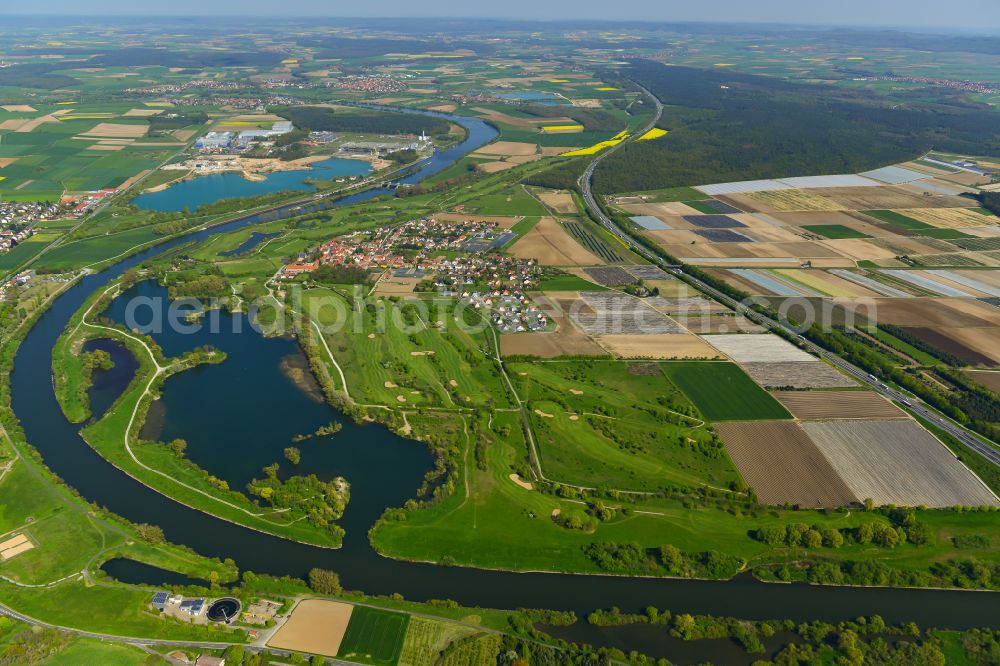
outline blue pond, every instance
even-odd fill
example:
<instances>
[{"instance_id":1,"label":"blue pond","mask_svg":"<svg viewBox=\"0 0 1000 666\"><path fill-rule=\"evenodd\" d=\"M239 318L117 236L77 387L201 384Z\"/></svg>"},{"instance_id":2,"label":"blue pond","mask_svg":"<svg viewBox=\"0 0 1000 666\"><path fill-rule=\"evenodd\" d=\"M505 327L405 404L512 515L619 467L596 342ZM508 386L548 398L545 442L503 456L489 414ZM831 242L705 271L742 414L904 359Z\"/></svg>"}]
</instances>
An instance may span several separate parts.
<instances>
[{"instance_id":1,"label":"blue pond","mask_svg":"<svg viewBox=\"0 0 1000 666\"><path fill-rule=\"evenodd\" d=\"M308 191L316 189L304 181L309 180L327 180L340 177L367 175L371 169L366 161L338 158L332 158L311 165L311 169L296 170L270 173L261 181L251 181L234 172L201 176L173 185L162 191L141 194L131 201L138 207L161 212L178 212L187 207L191 212L199 206L230 198L257 196L280 191Z\"/></svg>"}]
</instances>

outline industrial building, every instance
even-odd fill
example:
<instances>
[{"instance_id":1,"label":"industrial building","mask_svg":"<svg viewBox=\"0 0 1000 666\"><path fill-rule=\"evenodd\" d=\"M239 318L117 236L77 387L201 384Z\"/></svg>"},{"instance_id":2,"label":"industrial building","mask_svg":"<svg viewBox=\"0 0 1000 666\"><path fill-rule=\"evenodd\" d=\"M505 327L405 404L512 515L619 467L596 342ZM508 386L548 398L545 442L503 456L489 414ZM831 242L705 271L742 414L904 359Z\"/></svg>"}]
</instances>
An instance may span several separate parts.
<instances>
[{"instance_id":1,"label":"industrial building","mask_svg":"<svg viewBox=\"0 0 1000 666\"><path fill-rule=\"evenodd\" d=\"M415 150L419 147L417 142L382 142L361 141L344 143L340 148L341 152L363 155L383 155L404 150Z\"/></svg>"},{"instance_id":2,"label":"industrial building","mask_svg":"<svg viewBox=\"0 0 1000 666\"><path fill-rule=\"evenodd\" d=\"M232 132L213 132L208 133L196 141L195 146L198 150L207 151L225 149L231 147L235 134Z\"/></svg>"},{"instance_id":3,"label":"industrial building","mask_svg":"<svg viewBox=\"0 0 1000 666\"><path fill-rule=\"evenodd\" d=\"M278 121L273 124L271 129L250 129L241 131L238 136L236 145L245 146L254 140L267 139L289 133L295 128L291 121Z\"/></svg>"}]
</instances>

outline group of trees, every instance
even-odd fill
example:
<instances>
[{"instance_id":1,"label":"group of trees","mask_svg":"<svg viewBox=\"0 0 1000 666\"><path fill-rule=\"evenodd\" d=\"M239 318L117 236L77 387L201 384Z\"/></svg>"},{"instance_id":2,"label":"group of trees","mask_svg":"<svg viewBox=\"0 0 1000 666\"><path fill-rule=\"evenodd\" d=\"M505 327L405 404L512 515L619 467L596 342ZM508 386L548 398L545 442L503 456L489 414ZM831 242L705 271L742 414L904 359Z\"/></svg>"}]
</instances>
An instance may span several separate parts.
<instances>
[{"instance_id":1,"label":"group of trees","mask_svg":"<svg viewBox=\"0 0 1000 666\"><path fill-rule=\"evenodd\" d=\"M743 569L745 562L738 557L714 551L707 551L694 554L684 553L671 544L666 544L657 549L647 549L636 543L594 542L583 547L585 554L602 569L613 572L646 575L670 575L687 577L730 578Z\"/></svg>"},{"instance_id":2,"label":"group of trees","mask_svg":"<svg viewBox=\"0 0 1000 666\"><path fill-rule=\"evenodd\" d=\"M345 265L323 264L309 275L313 281L320 283L337 284L349 284L351 285L368 283L369 275L368 271L355 265L349 264Z\"/></svg>"},{"instance_id":3,"label":"group of trees","mask_svg":"<svg viewBox=\"0 0 1000 666\"><path fill-rule=\"evenodd\" d=\"M816 525L810 526L800 523L764 526L751 532L752 538L768 545L811 548L838 548L847 543L854 543L863 545L872 544L890 549L905 543L916 545L922 545L928 542L931 536L925 524L917 520L916 512L911 509L894 508L885 511L889 521L867 521L855 528L845 528L837 529Z\"/></svg>"},{"instance_id":4,"label":"group of trees","mask_svg":"<svg viewBox=\"0 0 1000 666\"><path fill-rule=\"evenodd\" d=\"M93 377L95 370L106 371L113 369L115 364L110 355L107 351L100 349L85 352L81 355L83 376L77 386L78 394L78 401L84 405L89 404L89 400L88 393L93 384Z\"/></svg>"},{"instance_id":5,"label":"group of trees","mask_svg":"<svg viewBox=\"0 0 1000 666\"><path fill-rule=\"evenodd\" d=\"M340 580L339 575L335 572L318 568L312 568L308 574L308 584L311 589L318 594L331 595L339 595L343 590Z\"/></svg>"},{"instance_id":6,"label":"group of trees","mask_svg":"<svg viewBox=\"0 0 1000 666\"><path fill-rule=\"evenodd\" d=\"M315 474L304 476L293 476L283 480L278 477L279 464L275 463L264 468L265 478L252 480L247 486L248 493L266 502L275 509L289 509L296 513L304 513L308 522L317 527L324 527L335 533L342 533L342 529L333 522L342 516L349 499L347 481L339 477L328 482L320 480Z\"/></svg>"},{"instance_id":7,"label":"group of trees","mask_svg":"<svg viewBox=\"0 0 1000 666\"><path fill-rule=\"evenodd\" d=\"M231 283L215 269L214 271L200 275L187 275L181 274L168 285L168 294L171 300L190 298L202 300L221 299L231 295Z\"/></svg>"},{"instance_id":8,"label":"group of trees","mask_svg":"<svg viewBox=\"0 0 1000 666\"><path fill-rule=\"evenodd\" d=\"M817 584L904 587L954 587L966 589L1000 589L1000 564L981 561L974 558L951 559L934 563L925 570L896 568L876 559L852 560L831 560L815 558L805 562L759 567L754 571L764 578L785 581L802 580Z\"/></svg>"},{"instance_id":9,"label":"group of trees","mask_svg":"<svg viewBox=\"0 0 1000 666\"><path fill-rule=\"evenodd\" d=\"M410 163L416 161L420 154L414 149L405 149L386 154L386 159L401 165Z\"/></svg>"}]
</instances>

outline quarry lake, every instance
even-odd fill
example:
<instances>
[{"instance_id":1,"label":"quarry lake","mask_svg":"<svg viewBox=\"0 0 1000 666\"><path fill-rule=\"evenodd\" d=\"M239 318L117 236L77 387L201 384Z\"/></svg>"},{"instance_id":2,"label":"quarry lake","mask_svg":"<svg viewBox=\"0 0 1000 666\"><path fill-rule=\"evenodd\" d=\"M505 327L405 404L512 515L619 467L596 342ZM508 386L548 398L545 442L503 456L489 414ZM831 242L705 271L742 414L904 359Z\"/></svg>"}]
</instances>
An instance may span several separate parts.
<instances>
[{"instance_id":1,"label":"quarry lake","mask_svg":"<svg viewBox=\"0 0 1000 666\"><path fill-rule=\"evenodd\" d=\"M264 175L262 180L249 180L239 173L231 172L198 176L175 184L156 192L146 192L133 199L132 203L140 208L162 212L178 212L186 209L193 211L200 206L228 198L249 197L284 191L310 191L316 189L307 180L329 180L344 177L367 175L371 170L370 163L357 159L331 158L320 162L313 163L310 169L300 169L274 172Z\"/></svg>"}]
</instances>

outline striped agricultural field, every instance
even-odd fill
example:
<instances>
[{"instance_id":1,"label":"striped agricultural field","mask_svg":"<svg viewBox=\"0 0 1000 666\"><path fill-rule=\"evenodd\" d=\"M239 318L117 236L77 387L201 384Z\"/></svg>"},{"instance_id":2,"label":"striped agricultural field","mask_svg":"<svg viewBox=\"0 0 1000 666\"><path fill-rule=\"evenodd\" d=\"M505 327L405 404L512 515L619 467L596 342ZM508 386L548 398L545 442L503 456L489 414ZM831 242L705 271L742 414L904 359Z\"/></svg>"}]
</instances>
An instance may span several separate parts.
<instances>
[{"instance_id":1,"label":"striped agricultural field","mask_svg":"<svg viewBox=\"0 0 1000 666\"><path fill-rule=\"evenodd\" d=\"M796 422L786 421L718 422L715 426L731 458L760 501L766 504L779 505L787 503L808 507L840 507L860 501Z\"/></svg>"},{"instance_id":2,"label":"striped agricultural field","mask_svg":"<svg viewBox=\"0 0 1000 666\"><path fill-rule=\"evenodd\" d=\"M1000 500L941 443L914 420L840 420L805 422L800 425L855 495L861 499L870 498L878 505L945 507L959 506L1000 505Z\"/></svg>"},{"instance_id":3,"label":"striped agricultural field","mask_svg":"<svg viewBox=\"0 0 1000 666\"><path fill-rule=\"evenodd\" d=\"M771 394L788 409L799 420L862 419L890 419L907 418L906 414L892 403L873 391L776 391Z\"/></svg>"}]
</instances>

